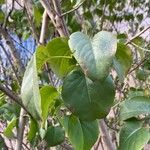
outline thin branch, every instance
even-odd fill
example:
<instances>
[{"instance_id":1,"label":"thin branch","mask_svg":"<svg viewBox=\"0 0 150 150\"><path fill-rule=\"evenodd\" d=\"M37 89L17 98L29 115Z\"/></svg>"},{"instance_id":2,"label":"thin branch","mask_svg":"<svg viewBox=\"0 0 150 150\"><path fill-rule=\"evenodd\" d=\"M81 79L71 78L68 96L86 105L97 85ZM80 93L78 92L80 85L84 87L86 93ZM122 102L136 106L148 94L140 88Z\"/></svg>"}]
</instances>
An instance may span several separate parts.
<instances>
[{"instance_id":1,"label":"thin branch","mask_svg":"<svg viewBox=\"0 0 150 150\"><path fill-rule=\"evenodd\" d=\"M128 73L129 74L136 70L137 69L149 58L150 54L146 54L148 55L140 61L135 67L131 69Z\"/></svg>"},{"instance_id":2,"label":"thin branch","mask_svg":"<svg viewBox=\"0 0 150 150\"><path fill-rule=\"evenodd\" d=\"M150 50L144 48L139 46L136 44L132 42L130 44L136 47L136 48L140 48L138 49L145 51L150 52Z\"/></svg>"},{"instance_id":3,"label":"thin branch","mask_svg":"<svg viewBox=\"0 0 150 150\"><path fill-rule=\"evenodd\" d=\"M25 106L21 103L21 101L20 97L19 97L13 92L9 89L1 84L0 85L0 90L6 95L10 98L15 102L21 106L30 116L32 116L28 111Z\"/></svg>"},{"instance_id":4,"label":"thin branch","mask_svg":"<svg viewBox=\"0 0 150 150\"><path fill-rule=\"evenodd\" d=\"M52 0L51 1L41 0L40 1L41 3L44 8L47 12L47 13L49 16L54 26L58 32L60 36L68 36L69 34L69 32L65 23L63 19L63 17L60 17L61 15L60 3L56 0L52 2ZM52 7L52 3L53 5L55 10L55 12L53 11ZM56 12L58 13L54 13Z\"/></svg>"},{"instance_id":5,"label":"thin branch","mask_svg":"<svg viewBox=\"0 0 150 150\"><path fill-rule=\"evenodd\" d=\"M126 45L130 43L135 39L141 35L149 29L150 29L150 26L148 26L148 27L144 29L140 32L138 33L130 39L125 43Z\"/></svg>"},{"instance_id":6,"label":"thin branch","mask_svg":"<svg viewBox=\"0 0 150 150\"><path fill-rule=\"evenodd\" d=\"M64 143L60 145L61 147L66 149L67 150L73 150L73 148L65 143Z\"/></svg>"},{"instance_id":7,"label":"thin branch","mask_svg":"<svg viewBox=\"0 0 150 150\"><path fill-rule=\"evenodd\" d=\"M14 8L14 0L12 0L12 7L8 14L6 16L4 20L3 27L5 30L8 20L12 13ZM6 5L7 5L7 4L6 3Z\"/></svg>"},{"instance_id":8,"label":"thin branch","mask_svg":"<svg viewBox=\"0 0 150 150\"><path fill-rule=\"evenodd\" d=\"M24 133L26 118L24 116L26 112L25 111L24 109L21 109L19 118L19 122L17 130L17 142L15 148L15 150L22 150L23 137Z\"/></svg>"},{"instance_id":9,"label":"thin branch","mask_svg":"<svg viewBox=\"0 0 150 150\"><path fill-rule=\"evenodd\" d=\"M74 11L75 11L80 8L85 1L86 0L83 1L78 5L74 8L62 14L60 17L62 17Z\"/></svg>"},{"instance_id":10,"label":"thin branch","mask_svg":"<svg viewBox=\"0 0 150 150\"><path fill-rule=\"evenodd\" d=\"M48 17L46 9L43 14L42 25L40 35L39 43L43 45L45 44L45 36L47 28L47 24L48 20L47 21ZM52 78L51 73L49 67L47 63L45 63L45 69L47 72L49 81L50 81L51 84L52 82Z\"/></svg>"},{"instance_id":11,"label":"thin branch","mask_svg":"<svg viewBox=\"0 0 150 150\"><path fill-rule=\"evenodd\" d=\"M60 1L58 0L51 0L53 4L54 8L57 13L55 17L56 25L56 26L60 28L57 28L60 30L58 30L60 33L59 32L60 36L69 36L69 31L63 17L59 17L62 15L61 5L60 7Z\"/></svg>"},{"instance_id":12,"label":"thin branch","mask_svg":"<svg viewBox=\"0 0 150 150\"><path fill-rule=\"evenodd\" d=\"M11 39L21 47L32 55L33 53L28 49L21 44L10 35Z\"/></svg>"},{"instance_id":13,"label":"thin branch","mask_svg":"<svg viewBox=\"0 0 150 150\"><path fill-rule=\"evenodd\" d=\"M16 71L15 67L12 62L9 55L6 50L4 46L1 44L0 45L4 52L10 64L15 75L17 80L18 84L21 85L21 83Z\"/></svg>"},{"instance_id":14,"label":"thin branch","mask_svg":"<svg viewBox=\"0 0 150 150\"><path fill-rule=\"evenodd\" d=\"M106 150L115 150L114 146L111 140L107 127L104 121L105 120L101 120L100 122L101 132L102 141L104 142Z\"/></svg>"},{"instance_id":15,"label":"thin branch","mask_svg":"<svg viewBox=\"0 0 150 150\"><path fill-rule=\"evenodd\" d=\"M38 36L36 32L36 29L32 20L32 14L31 14L28 4L29 6L29 1L28 0L24 1L25 7L26 12L25 10L27 18L29 25L30 23L31 30L33 33L34 39L35 37L37 44L39 41L39 40Z\"/></svg>"},{"instance_id":16,"label":"thin branch","mask_svg":"<svg viewBox=\"0 0 150 150\"><path fill-rule=\"evenodd\" d=\"M101 142L101 136L100 138L99 136L98 141L95 147L94 146L94 150L98 150L99 146Z\"/></svg>"},{"instance_id":17,"label":"thin branch","mask_svg":"<svg viewBox=\"0 0 150 150\"><path fill-rule=\"evenodd\" d=\"M45 42L45 36L47 28L47 22L48 16L46 10L45 10L43 14L42 25L40 35L39 43L44 44Z\"/></svg>"},{"instance_id":18,"label":"thin branch","mask_svg":"<svg viewBox=\"0 0 150 150\"><path fill-rule=\"evenodd\" d=\"M14 62L15 63L16 63L19 68L20 71L21 69L21 73L25 68L21 60L19 55L13 42L11 38L7 32L7 30L6 30L1 27L0 28L0 34L2 35L6 42L10 50L12 58L13 58Z\"/></svg>"},{"instance_id":19,"label":"thin branch","mask_svg":"<svg viewBox=\"0 0 150 150\"><path fill-rule=\"evenodd\" d=\"M106 7L106 0L105 0L103 8L103 13L102 14L101 21L99 22L101 22L100 26L100 30L104 29L103 28L104 20Z\"/></svg>"},{"instance_id":20,"label":"thin branch","mask_svg":"<svg viewBox=\"0 0 150 150\"><path fill-rule=\"evenodd\" d=\"M21 101L20 97L19 97L13 92L9 89L1 84L0 85L0 90L6 95L19 105L32 117L32 116L28 111L25 106L21 103Z\"/></svg>"}]
</instances>

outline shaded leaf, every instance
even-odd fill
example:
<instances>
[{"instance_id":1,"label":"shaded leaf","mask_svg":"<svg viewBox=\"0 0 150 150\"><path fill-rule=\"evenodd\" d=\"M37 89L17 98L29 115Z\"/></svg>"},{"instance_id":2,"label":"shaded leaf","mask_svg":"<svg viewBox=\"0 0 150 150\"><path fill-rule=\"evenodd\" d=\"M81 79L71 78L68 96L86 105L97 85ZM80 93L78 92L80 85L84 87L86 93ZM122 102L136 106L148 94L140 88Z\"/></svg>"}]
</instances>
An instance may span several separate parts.
<instances>
[{"instance_id":1,"label":"shaded leaf","mask_svg":"<svg viewBox=\"0 0 150 150\"><path fill-rule=\"evenodd\" d=\"M21 92L22 101L26 108L31 114L34 118L36 120L40 120L41 118L41 98L39 89L38 80L36 64L36 59L35 54L34 54L31 59L30 62L29 62L24 75L22 83Z\"/></svg>"},{"instance_id":2,"label":"shaded leaf","mask_svg":"<svg viewBox=\"0 0 150 150\"><path fill-rule=\"evenodd\" d=\"M76 115L83 120L94 120L97 118L102 118L106 116L108 114L109 110L113 103L115 94L114 85L112 80L111 77L106 77L108 78L104 81L98 81L94 82L88 78L80 71L82 70L74 70L65 78L62 89L62 97L67 107Z\"/></svg>"},{"instance_id":3,"label":"shaded leaf","mask_svg":"<svg viewBox=\"0 0 150 150\"><path fill-rule=\"evenodd\" d=\"M150 138L150 134L149 129L145 128L143 128L141 123L139 121L133 120L129 120L127 121L126 121L120 132L120 133L119 150L141 150L144 146L149 140Z\"/></svg>"},{"instance_id":4,"label":"shaded leaf","mask_svg":"<svg viewBox=\"0 0 150 150\"><path fill-rule=\"evenodd\" d=\"M43 122L44 124L46 120L48 115L49 108L53 102L54 99L58 97L58 93L56 89L54 87L50 86L43 86L40 90L41 97L41 101L42 115Z\"/></svg>"},{"instance_id":5,"label":"shaded leaf","mask_svg":"<svg viewBox=\"0 0 150 150\"><path fill-rule=\"evenodd\" d=\"M62 143L64 141L65 137L65 133L63 129L59 126L53 127L54 126L49 126L51 127L48 127L46 134L44 138L47 144L47 146L51 147L49 146L55 146Z\"/></svg>"},{"instance_id":6,"label":"shaded leaf","mask_svg":"<svg viewBox=\"0 0 150 150\"><path fill-rule=\"evenodd\" d=\"M121 103L120 112L120 118L121 120L125 120L139 115L144 114L150 114L150 99L149 97L141 96L138 96L134 97L130 98L132 99L125 100L125 101Z\"/></svg>"},{"instance_id":7,"label":"shaded leaf","mask_svg":"<svg viewBox=\"0 0 150 150\"><path fill-rule=\"evenodd\" d=\"M31 143L33 143L35 139L36 134L38 131L38 125L36 121L34 119L30 118L30 124L29 129L31 130L29 130L27 138L30 142Z\"/></svg>"},{"instance_id":8,"label":"shaded leaf","mask_svg":"<svg viewBox=\"0 0 150 150\"><path fill-rule=\"evenodd\" d=\"M0 149L3 150L4 150L4 147L6 148L8 148L4 146L6 146L5 143L5 142L2 136L0 134Z\"/></svg>"},{"instance_id":9,"label":"shaded leaf","mask_svg":"<svg viewBox=\"0 0 150 150\"><path fill-rule=\"evenodd\" d=\"M66 132L67 132L68 137L71 142L73 146L76 150L90 150L97 140L99 133L98 125L97 121L87 122L89 121L82 121L80 120L76 117L72 115L71 116L67 116L62 119L61 122L62 123L64 127Z\"/></svg>"},{"instance_id":10,"label":"shaded leaf","mask_svg":"<svg viewBox=\"0 0 150 150\"><path fill-rule=\"evenodd\" d=\"M116 56L113 63L115 69L117 73L120 80L121 81L123 81L125 77L126 76L128 71L130 68L132 64L132 53L128 46L126 46L126 45L122 43L118 43L117 47L117 51L115 56Z\"/></svg>"},{"instance_id":11,"label":"shaded leaf","mask_svg":"<svg viewBox=\"0 0 150 150\"><path fill-rule=\"evenodd\" d=\"M86 35L80 32L76 32L71 35L69 41L69 46L74 56L83 70L85 74L86 75L92 79L97 79L97 80L101 79L101 80L107 77L109 73L110 68L112 64L113 59L115 55L117 47L117 42L116 35L115 37L112 33L104 31L101 31L94 36L92 40Z\"/></svg>"},{"instance_id":12,"label":"shaded leaf","mask_svg":"<svg viewBox=\"0 0 150 150\"><path fill-rule=\"evenodd\" d=\"M48 62L50 66L50 67L56 75L62 78L66 76L68 72L70 72L74 67L76 63L74 59L71 57L71 53L69 49L67 41L69 40L66 38L56 38L54 39L48 43L46 47L43 46L39 46L37 49L36 53L37 61L37 66L39 70L42 66L43 66L45 62Z\"/></svg>"}]
</instances>

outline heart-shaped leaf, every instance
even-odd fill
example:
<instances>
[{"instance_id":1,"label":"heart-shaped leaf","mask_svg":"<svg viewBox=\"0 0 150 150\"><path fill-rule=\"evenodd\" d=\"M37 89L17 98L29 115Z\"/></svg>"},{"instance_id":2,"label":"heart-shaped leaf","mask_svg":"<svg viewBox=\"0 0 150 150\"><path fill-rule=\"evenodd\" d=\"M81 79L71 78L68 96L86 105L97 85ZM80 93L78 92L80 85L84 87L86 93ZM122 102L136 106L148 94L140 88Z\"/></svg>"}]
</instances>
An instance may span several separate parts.
<instances>
[{"instance_id":1,"label":"heart-shaped leaf","mask_svg":"<svg viewBox=\"0 0 150 150\"><path fill-rule=\"evenodd\" d=\"M72 71L66 78L64 81L62 89L62 97L65 103L70 110L76 115L80 118L84 120L94 120L97 118L102 118L108 114L109 110L113 103L115 94L114 85L112 80L111 77L107 77L104 81L96 81L94 82L85 76L82 72L82 71L77 69L77 70Z\"/></svg>"},{"instance_id":2,"label":"heart-shaped leaf","mask_svg":"<svg viewBox=\"0 0 150 150\"><path fill-rule=\"evenodd\" d=\"M83 70L85 74L86 75L92 79L96 79L97 80L101 79L101 80L107 77L109 73L110 68L112 64L113 59L115 55L117 47L117 42L116 35L115 37L112 33L105 31L101 31L94 36L92 40L86 35L80 32L76 32L71 35L69 41L69 46L74 56Z\"/></svg>"}]
</instances>

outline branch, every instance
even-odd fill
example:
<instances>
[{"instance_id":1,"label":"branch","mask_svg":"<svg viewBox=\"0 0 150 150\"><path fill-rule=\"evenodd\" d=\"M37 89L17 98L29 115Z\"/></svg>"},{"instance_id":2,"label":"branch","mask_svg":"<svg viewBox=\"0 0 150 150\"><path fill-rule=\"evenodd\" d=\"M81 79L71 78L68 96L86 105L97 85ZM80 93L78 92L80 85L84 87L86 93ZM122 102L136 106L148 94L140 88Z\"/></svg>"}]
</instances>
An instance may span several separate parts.
<instances>
[{"instance_id":1,"label":"branch","mask_svg":"<svg viewBox=\"0 0 150 150\"><path fill-rule=\"evenodd\" d=\"M63 14L62 13L60 2L59 0L51 0L53 4L54 8L56 12L55 20L56 22L56 27L57 25L60 29L58 30L63 33L59 33L61 37L62 36L69 36L69 32L66 24L63 17L59 17Z\"/></svg>"},{"instance_id":2,"label":"branch","mask_svg":"<svg viewBox=\"0 0 150 150\"><path fill-rule=\"evenodd\" d=\"M3 37L7 44L10 50L12 57L14 61L14 63L16 63L19 68L19 70L23 71L25 68L21 60L19 55L13 42L11 38L7 32L7 30L6 30L1 27L0 28L0 33Z\"/></svg>"},{"instance_id":3,"label":"branch","mask_svg":"<svg viewBox=\"0 0 150 150\"><path fill-rule=\"evenodd\" d=\"M141 35L149 29L150 29L150 26L148 26L148 27L144 29L140 32L138 33L130 39L125 43L126 45L130 43L135 39Z\"/></svg>"},{"instance_id":4,"label":"branch","mask_svg":"<svg viewBox=\"0 0 150 150\"><path fill-rule=\"evenodd\" d=\"M60 36L68 36L69 34L67 27L64 21L63 17L60 17L61 15L60 3L56 0L52 2L52 0L48 2L49 1L44 0L40 0L41 3L44 8L47 12L47 13L49 16L54 26L58 32ZM55 11L55 13L52 8L52 4L53 4Z\"/></svg>"},{"instance_id":5,"label":"branch","mask_svg":"<svg viewBox=\"0 0 150 150\"><path fill-rule=\"evenodd\" d=\"M42 25L41 29L39 42L40 44L44 44L45 42L45 36L47 28L47 22L48 16L46 10L45 10L43 14Z\"/></svg>"},{"instance_id":6,"label":"branch","mask_svg":"<svg viewBox=\"0 0 150 150\"><path fill-rule=\"evenodd\" d=\"M74 8L62 14L60 17L62 17L72 12L77 10L78 8L82 6L82 5L85 1L86 0L83 1L78 5Z\"/></svg>"},{"instance_id":7,"label":"branch","mask_svg":"<svg viewBox=\"0 0 150 150\"><path fill-rule=\"evenodd\" d=\"M0 85L0 90L6 95L10 98L12 99L10 100L12 100L21 106L28 114L32 117L32 116L28 111L24 105L22 104L21 99L20 97L19 97L13 92L8 88L4 86L1 84Z\"/></svg>"},{"instance_id":8,"label":"branch","mask_svg":"<svg viewBox=\"0 0 150 150\"><path fill-rule=\"evenodd\" d=\"M43 14L42 25L40 35L39 43L43 45L44 43L45 45L45 36L47 28L47 21L48 17L46 9ZM48 64L46 62L45 64L45 69L47 72L49 81L51 82L49 83L52 83L52 79Z\"/></svg>"},{"instance_id":9,"label":"branch","mask_svg":"<svg viewBox=\"0 0 150 150\"><path fill-rule=\"evenodd\" d=\"M8 20L12 13L14 8L14 0L12 0L12 5L11 9L7 15L6 15L4 20L3 27L5 30ZM7 4L6 3L6 5L7 5Z\"/></svg>"},{"instance_id":10,"label":"branch","mask_svg":"<svg viewBox=\"0 0 150 150\"><path fill-rule=\"evenodd\" d=\"M100 124L101 130L101 134L102 140L105 146L106 150L115 150L114 146L111 140L107 127L103 119L102 121L101 119Z\"/></svg>"},{"instance_id":11,"label":"branch","mask_svg":"<svg viewBox=\"0 0 150 150\"><path fill-rule=\"evenodd\" d=\"M23 137L24 133L26 118L24 116L26 112L25 111L24 109L21 109L20 113L18 126L17 131L17 142L15 148L15 150L22 150Z\"/></svg>"},{"instance_id":12,"label":"branch","mask_svg":"<svg viewBox=\"0 0 150 150\"><path fill-rule=\"evenodd\" d=\"M132 73L134 71L138 68L149 58L150 54L147 54L145 58L144 58L132 69L128 72L128 74Z\"/></svg>"},{"instance_id":13,"label":"branch","mask_svg":"<svg viewBox=\"0 0 150 150\"><path fill-rule=\"evenodd\" d=\"M37 43L39 42L38 36L36 32L36 29L32 20L32 16L31 11L29 5L30 4L29 0L25 0L27 1L24 1L25 8L26 12L25 10L27 18L31 28L31 30L33 33L33 35Z\"/></svg>"},{"instance_id":14,"label":"branch","mask_svg":"<svg viewBox=\"0 0 150 150\"><path fill-rule=\"evenodd\" d=\"M15 67L12 62L9 56L9 55L6 50L4 46L0 43L0 45L4 52L10 64L15 75L18 83L20 86L21 83L16 71Z\"/></svg>"}]
</instances>

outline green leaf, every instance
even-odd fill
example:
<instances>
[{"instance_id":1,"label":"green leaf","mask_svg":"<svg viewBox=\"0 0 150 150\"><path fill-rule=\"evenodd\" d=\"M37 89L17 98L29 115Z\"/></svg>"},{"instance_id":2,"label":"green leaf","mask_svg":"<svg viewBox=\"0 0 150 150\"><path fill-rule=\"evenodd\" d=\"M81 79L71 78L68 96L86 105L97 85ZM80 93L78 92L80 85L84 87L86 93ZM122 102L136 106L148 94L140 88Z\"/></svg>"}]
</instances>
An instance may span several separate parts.
<instances>
[{"instance_id":1,"label":"green leaf","mask_svg":"<svg viewBox=\"0 0 150 150\"><path fill-rule=\"evenodd\" d=\"M138 69L136 72L136 77L140 80L145 81L150 75L150 71L145 69Z\"/></svg>"},{"instance_id":2,"label":"green leaf","mask_svg":"<svg viewBox=\"0 0 150 150\"><path fill-rule=\"evenodd\" d=\"M0 9L0 23L3 23L5 16L5 15Z\"/></svg>"},{"instance_id":3,"label":"green leaf","mask_svg":"<svg viewBox=\"0 0 150 150\"><path fill-rule=\"evenodd\" d=\"M125 120L139 115L144 114L150 114L150 99L149 97L141 96L138 96L134 97L130 98L132 99L125 100L125 101L121 103L120 112L120 118L121 120Z\"/></svg>"},{"instance_id":4,"label":"green leaf","mask_svg":"<svg viewBox=\"0 0 150 150\"><path fill-rule=\"evenodd\" d=\"M76 150L82 150L83 148L84 142L82 128L80 122L78 118L74 116L69 116L71 117L64 117L61 122L62 122L62 124L64 127L69 139L73 146Z\"/></svg>"},{"instance_id":5,"label":"green leaf","mask_svg":"<svg viewBox=\"0 0 150 150\"><path fill-rule=\"evenodd\" d=\"M117 73L120 80L121 81L123 81L132 64L132 53L128 46L127 46L122 43L118 43L117 47L117 51L115 56L116 56L113 63L115 69Z\"/></svg>"},{"instance_id":6,"label":"green leaf","mask_svg":"<svg viewBox=\"0 0 150 150\"><path fill-rule=\"evenodd\" d=\"M71 53L68 46L68 39L66 38L62 38L62 37L60 38L56 38L49 42L46 47L43 46L39 46L37 49L36 53L37 61L37 66L39 70L42 66L43 66L45 62L48 62L50 66L50 67L56 75L62 78L66 76L74 67L76 63L74 59L71 57Z\"/></svg>"},{"instance_id":7,"label":"green leaf","mask_svg":"<svg viewBox=\"0 0 150 150\"><path fill-rule=\"evenodd\" d=\"M5 145L6 147L4 139L0 134L0 149L3 150L4 150L4 146L6 149Z\"/></svg>"},{"instance_id":8,"label":"green leaf","mask_svg":"<svg viewBox=\"0 0 150 150\"><path fill-rule=\"evenodd\" d=\"M14 137L13 128L16 126L17 120L16 118L13 118L9 123L3 133L7 138L13 138Z\"/></svg>"},{"instance_id":9,"label":"green leaf","mask_svg":"<svg viewBox=\"0 0 150 150\"><path fill-rule=\"evenodd\" d=\"M106 77L108 78L104 81L98 81L94 82L88 78L80 71L82 70L74 70L65 78L62 89L62 97L67 107L76 115L83 120L94 120L97 118L102 118L106 116L108 114L109 110L113 103L115 94L114 85L112 80L111 77Z\"/></svg>"},{"instance_id":10,"label":"green leaf","mask_svg":"<svg viewBox=\"0 0 150 150\"><path fill-rule=\"evenodd\" d=\"M104 31L101 31L94 36L92 40L86 35L80 32L76 32L71 35L69 41L69 46L74 56L83 70L85 75L86 75L92 79L97 79L97 80L101 79L102 80L108 76L110 68L112 64L113 59L115 55L117 47L117 42L116 35L115 37L112 33Z\"/></svg>"},{"instance_id":11,"label":"green leaf","mask_svg":"<svg viewBox=\"0 0 150 150\"><path fill-rule=\"evenodd\" d=\"M43 11L41 11L41 9L36 6L34 6L34 16L35 24L38 28L40 26L42 19Z\"/></svg>"},{"instance_id":12,"label":"green leaf","mask_svg":"<svg viewBox=\"0 0 150 150\"><path fill-rule=\"evenodd\" d=\"M46 134L44 138L46 142L48 147L53 146L55 146L62 143L64 141L65 137L65 133L63 129L59 126L53 127L54 126L49 126L51 127L48 127Z\"/></svg>"},{"instance_id":13,"label":"green leaf","mask_svg":"<svg viewBox=\"0 0 150 150\"><path fill-rule=\"evenodd\" d=\"M128 120L124 125L121 130L120 134L119 149L120 150L141 150L144 146L149 140L150 138L150 134L149 129L145 128L142 127L140 122L135 120Z\"/></svg>"},{"instance_id":14,"label":"green leaf","mask_svg":"<svg viewBox=\"0 0 150 150\"><path fill-rule=\"evenodd\" d=\"M82 121L80 120L76 117L72 115L71 116L67 116L62 119L61 122L64 127L66 132L67 132L68 137L71 142L73 146L76 150L90 150L97 140L99 133L98 125L97 121L88 122L86 121Z\"/></svg>"},{"instance_id":15,"label":"green leaf","mask_svg":"<svg viewBox=\"0 0 150 150\"><path fill-rule=\"evenodd\" d=\"M30 118L30 125L29 129L30 129L28 133L27 139L31 142L29 143L33 143L35 139L36 134L38 131L38 125L36 121L34 119Z\"/></svg>"},{"instance_id":16,"label":"green leaf","mask_svg":"<svg viewBox=\"0 0 150 150\"><path fill-rule=\"evenodd\" d=\"M43 122L44 124L46 120L48 115L49 109L49 108L53 102L54 99L58 97L58 93L56 89L54 87L50 86L43 86L40 90L41 97L41 101L42 115Z\"/></svg>"},{"instance_id":17,"label":"green leaf","mask_svg":"<svg viewBox=\"0 0 150 150\"><path fill-rule=\"evenodd\" d=\"M4 4L5 2L5 0L0 0L0 4Z\"/></svg>"},{"instance_id":18,"label":"green leaf","mask_svg":"<svg viewBox=\"0 0 150 150\"><path fill-rule=\"evenodd\" d=\"M36 120L41 120L41 98L39 89L38 80L36 65L36 59L35 54L34 54L31 59L27 66L23 79L22 83L21 92L22 101L26 108L31 114L34 118Z\"/></svg>"},{"instance_id":19,"label":"green leaf","mask_svg":"<svg viewBox=\"0 0 150 150\"><path fill-rule=\"evenodd\" d=\"M94 145L98 138L99 134L98 122L96 121L89 122L85 121L82 121L80 120L81 125L83 134L84 141L84 145L83 149L86 150L90 150L93 145Z\"/></svg>"}]
</instances>

